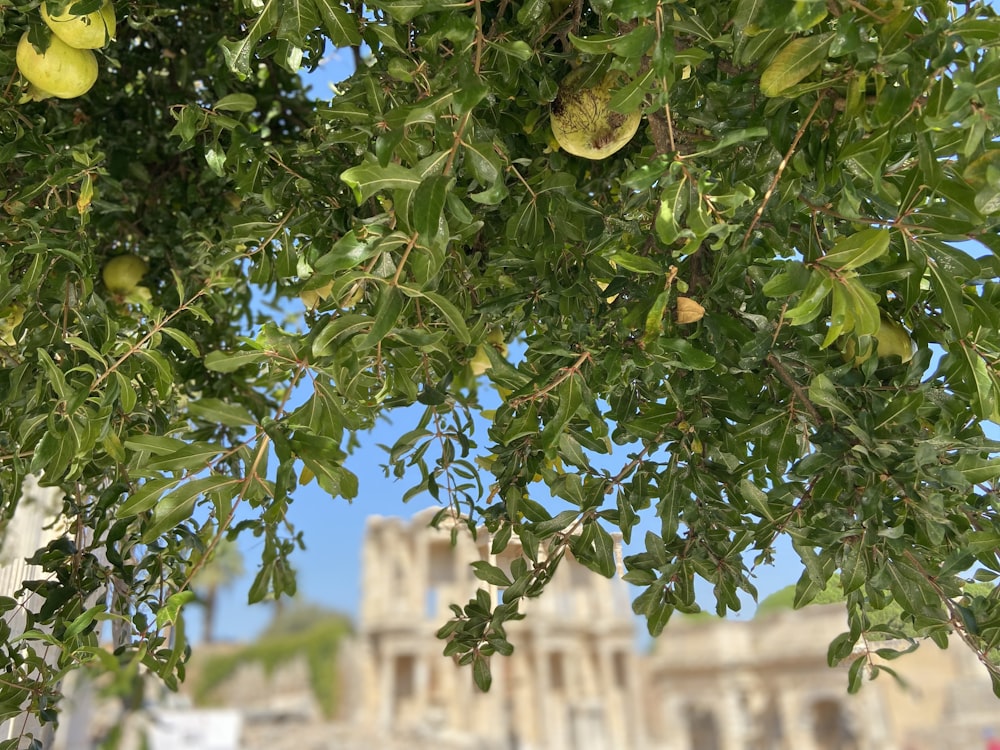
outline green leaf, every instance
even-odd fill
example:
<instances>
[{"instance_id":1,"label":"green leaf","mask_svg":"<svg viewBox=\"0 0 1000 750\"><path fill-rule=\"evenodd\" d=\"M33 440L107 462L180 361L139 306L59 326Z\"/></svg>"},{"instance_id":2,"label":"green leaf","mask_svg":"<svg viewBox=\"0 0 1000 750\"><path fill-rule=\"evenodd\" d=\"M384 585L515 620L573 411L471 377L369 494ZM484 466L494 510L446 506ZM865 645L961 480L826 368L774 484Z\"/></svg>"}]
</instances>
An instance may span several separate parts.
<instances>
[{"instance_id":1,"label":"green leaf","mask_svg":"<svg viewBox=\"0 0 1000 750\"><path fill-rule=\"evenodd\" d=\"M916 419L918 409L924 401L924 395L920 392L900 394L892 398L878 415L878 422L874 425L875 430L885 429L894 424L904 424Z\"/></svg>"},{"instance_id":2,"label":"green leaf","mask_svg":"<svg viewBox=\"0 0 1000 750\"><path fill-rule=\"evenodd\" d=\"M176 623L181 614L181 610L185 605L194 601L197 599L197 595L191 589L174 593L167 600L157 611L156 616L157 627L162 628L168 625Z\"/></svg>"},{"instance_id":3,"label":"green leaf","mask_svg":"<svg viewBox=\"0 0 1000 750\"><path fill-rule=\"evenodd\" d=\"M949 352L953 353L963 361L964 369L963 383L970 387L971 405L974 413L981 419L988 420L993 416L996 402L994 391L994 384L986 363L981 355L964 342L958 342L949 348Z\"/></svg>"},{"instance_id":4,"label":"green leaf","mask_svg":"<svg viewBox=\"0 0 1000 750\"><path fill-rule=\"evenodd\" d=\"M826 297L832 293L833 283L829 276L824 272L812 271L808 284L798 299L796 305L786 311L785 316L788 321L794 325L805 325L821 315Z\"/></svg>"},{"instance_id":5,"label":"green leaf","mask_svg":"<svg viewBox=\"0 0 1000 750\"><path fill-rule=\"evenodd\" d=\"M848 693L853 694L858 693L862 686L865 672L865 668L868 662L868 655L862 654L854 659L849 668L848 673Z\"/></svg>"},{"instance_id":6,"label":"green leaf","mask_svg":"<svg viewBox=\"0 0 1000 750\"><path fill-rule=\"evenodd\" d=\"M832 381L824 373L819 373L813 379L809 386L808 395L813 404L819 407L828 409L849 419L853 417L852 411L839 397Z\"/></svg>"},{"instance_id":7,"label":"green leaf","mask_svg":"<svg viewBox=\"0 0 1000 750\"><path fill-rule=\"evenodd\" d=\"M659 293L646 313L643 340L644 346L649 347L659 338L663 331L663 320L670 297L670 290L664 290Z\"/></svg>"},{"instance_id":8,"label":"green leaf","mask_svg":"<svg viewBox=\"0 0 1000 750\"><path fill-rule=\"evenodd\" d=\"M938 262L928 257L927 268L933 278L932 292L940 307L946 321L954 330L957 336L963 337L971 333L971 319L963 303L963 293L961 287L954 277L943 272Z\"/></svg>"},{"instance_id":9,"label":"green leaf","mask_svg":"<svg viewBox=\"0 0 1000 750\"><path fill-rule=\"evenodd\" d=\"M615 545L612 536L595 520L584 524L579 536L573 539L571 546L574 555L579 561L592 570L607 578L613 577L616 571L616 566L614 552Z\"/></svg>"},{"instance_id":10,"label":"green leaf","mask_svg":"<svg viewBox=\"0 0 1000 750\"><path fill-rule=\"evenodd\" d=\"M429 239L436 237L440 232L442 214L448 193L454 182L452 178L441 175L426 177L414 195L412 207L412 218L413 228L423 237Z\"/></svg>"},{"instance_id":11,"label":"green leaf","mask_svg":"<svg viewBox=\"0 0 1000 750\"><path fill-rule=\"evenodd\" d=\"M279 13L278 6L279 0L265 0L262 10L255 20L250 24L244 37L237 41L224 40L219 42L227 64L231 70L244 79L251 74L250 58L255 48L265 35L271 32L278 22Z\"/></svg>"},{"instance_id":12,"label":"green leaf","mask_svg":"<svg viewBox=\"0 0 1000 750\"><path fill-rule=\"evenodd\" d=\"M506 574L498 567L491 564L486 561L479 560L471 563L471 565L477 578L489 584L504 588L509 586L513 583Z\"/></svg>"},{"instance_id":13,"label":"green leaf","mask_svg":"<svg viewBox=\"0 0 1000 750\"><path fill-rule=\"evenodd\" d=\"M583 392L577 374L573 373L560 384L555 393L558 399L558 403L555 413L546 423L539 436L539 444L546 449L550 449L557 445L560 437L569 421L573 418L583 401Z\"/></svg>"},{"instance_id":14,"label":"green leaf","mask_svg":"<svg viewBox=\"0 0 1000 750\"><path fill-rule=\"evenodd\" d=\"M574 47L582 52L599 55L610 53L623 57L637 57L648 53L656 38L656 29L652 24L638 25L630 31L620 36L595 35L584 38L570 33L569 38Z\"/></svg>"},{"instance_id":15,"label":"green leaf","mask_svg":"<svg viewBox=\"0 0 1000 750\"><path fill-rule=\"evenodd\" d=\"M716 359L712 356L694 346L688 339L678 338L670 338L660 342L663 349L677 354L680 364L685 368L693 370L709 370L716 366Z\"/></svg>"},{"instance_id":16,"label":"green leaf","mask_svg":"<svg viewBox=\"0 0 1000 750\"><path fill-rule=\"evenodd\" d=\"M335 47L345 47L358 46L363 42L356 18L351 16L336 0L314 0L322 20L324 29Z\"/></svg>"},{"instance_id":17,"label":"green leaf","mask_svg":"<svg viewBox=\"0 0 1000 750\"><path fill-rule=\"evenodd\" d=\"M189 406L192 415L212 423L233 427L247 426L256 424L255 418L242 406L225 402L215 398L204 398L192 402Z\"/></svg>"},{"instance_id":18,"label":"green leaf","mask_svg":"<svg viewBox=\"0 0 1000 750\"><path fill-rule=\"evenodd\" d=\"M492 681L490 666L488 657L481 656L477 656L472 663L474 681L476 685L481 691L485 692L489 691Z\"/></svg>"},{"instance_id":19,"label":"green leaf","mask_svg":"<svg viewBox=\"0 0 1000 750\"><path fill-rule=\"evenodd\" d=\"M161 478L146 481L138 490L130 495L127 500L116 509L115 516L119 518L129 518L152 509L159 500L160 496L168 489L176 486L182 482L182 478L178 477L173 479Z\"/></svg>"},{"instance_id":20,"label":"green leaf","mask_svg":"<svg viewBox=\"0 0 1000 750\"><path fill-rule=\"evenodd\" d=\"M834 38L834 34L831 32L792 39L775 56L761 76L760 84L761 92L768 97L777 97L800 82L816 70L826 59L829 48Z\"/></svg>"},{"instance_id":21,"label":"green leaf","mask_svg":"<svg viewBox=\"0 0 1000 750\"><path fill-rule=\"evenodd\" d=\"M154 507L152 519L143 529L141 540L143 544L149 544L190 517L199 496L215 488L221 487L233 482L232 478L219 475L214 475L184 482L177 488L163 496Z\"/></svg>"},{"instance_id":22,"label":"green leaf","mask_svg":"<svg viewBox=\"0 0 1000 750\"><path fill-rule=\"evenodd\" d=\"M662 274L666 271L663 266L650 258L633 254L626 251L620 250L608 257L609 261L626 270L642 274Z\"/></svg>"},{"instance_id":23,"label":"green leaf","mask_svg":"<svg viewBox=\"0 0 1000 750\"><path fill-rule=\"evenodd\" d=\"M373 324L368 334L361 339L358 345L360 349L369 349L374 347L382 341L391 331L401 315L405 302L405 298L398 287L384 287L374 311L375 315Z\"/></svg>"},{"instance_id":24,"label":"green leaf","mask_svg":"<svg viewBox=\"0 0 1000 750\"><path fill-rule=\"evenodd\" d=\"M155 471L175 471L182 470L193 473L197 473L209 466L224 450L221 446L203 442L189 443L171 454L152 458L146 462L145 467Z\"/></svg>"},{"instance_id":25,"label":"green leaf","mask_svg":"<svg viewBox=\"0 0 1000 750\"><path fill-rule=\"evenodd\" d=\"M164 327L160 329L163 334L171 338L183 347L190 353L196 357L200 357L200 348L191 336L177 329L169 327ZM130 408L125 411L130 411Z\"/></svg>"},{"instance_id":26,"label":"green leaf","mask_svg":"<svg viewBox=\"0 0 1000 750\"><path fill-rule=\"evenodd\" d=\"M238 351L220 351L210 352L205 358L204 362L207 369L222 373L232 373L244 367L258 367L266 361L269 356L267 352L259 351L242 350Z\"/></svg>"},{"instance_id":27,"label":"green leaf","mask_svg":"<svg viewBox=\"0 0 1000 750\"><path fill-rule=\"evenodd\" d=\"M320 487L332 497L342 497L350 501L358 495L358 481L357 476L342 466L332 464L327 458L302 452L299 457L315 476Z\"/></svg>"},{"instance_id":28,"label":"green leaf","mask_svg":"<svg viewBox=\"0 0 1000 750\"><path fill-rule=\"evenodd\" d=\"M680 223L687 206L688 194L685 182L676 182L666 187L662 192L655 222L655 229L661 242L667 245L671 245L681 237L682 231Z\"/></svg>"},{"instance_id":29,"label":"green leaf","mask_svg":"<svg viewBox=\"0 0 1000 750\"><path fill-rule=\"evenodd\" d=\"M101 604L90 608L75 618L66 628L62 635L63 638L68 640L80 634L92 624L97 616L104 613L106 609L105 605Z\"/></svg>"},{"instance_id":30,"label":"green leaf","mask_svg":"<svg viewBox=\"0 0 1000 750\"><path fill-rule=\"evenodd\" d=\"M307 35L319 26L319 17L313 0L282 0L280 20L276 34L277 38L286 40L296 47L303 48L307 45Z\"/></svg>"},{"instance_id":31,"label":"green leaf","mask_svg":"<svg viewBox=\"0 0 1000 750\"><path fill-rule=\"evenodd\" d=\"M428 291L420 291L407 287L400 286L400 291L407 296L425 299L437 308L447 322L451 330L463 344L470 344L472 340L471 335L465 321L465 317L456 305L439 293Z\"/></svg>"},{"instance_id":32,"label":"green leaf","mask_svg":"<svg viewBox=\"0 0 1000 750\"><path fill-rule=\"evenodd\" d=\"M137 451L146 451L158 456L170 456L188 447L188 443L179 439L166 436L140 434L129 436L125 441L125 447L130 450Z\"/></svg>"},{"instance_id":33,"label":"green leaf","mask_svg":"<svg viewBox=\"0 0 1000 750\"><path fill-rule=\"evenodd\" d=\"M257 107L257 103L256 99L253 95L245 93L233 93L223 97L215 102L213 109L217 111L233 111L246 113L254 111Z\"/></svg>"},{"instance_id":34,"label":"green leaf","mask_svg":"<svg viewBox=\"0 0 1000 750\"><path fill-rule=\"evenodd\" d=\"M320 256L314 264L315 274L321 279L328 278L337 272L357 267L376 255L383 249L378 242L360 240L352 229L343 235L333 246L330 251ZM388 236L384 241L389 241Z\"/></svg>"},{"instance_id":35,"label":"green leaf","mask_svg":"<svg viewBox=\"0 0 1000 750\"><path fill-rule=\"evenodd\" d=\"M359 204L378 193L395 189L414 190L418 189L421 183L420 177L412 170L393 163L382 166L371 162L350 168L341 173L341 180L351 188Z\"/></svg>"},{"instance_id":36,"label":"green leaf","mask_svg":"<svg viewBox=\"0 0 1000 750\"><path fill-rule=\"evenodd\" d=\"M890 232L886 229L865 229L836 241L831 251L817 260L821 264L839 271L853 270L881 257L888 251L890 239Z\"/></svg>"}]
</instances>

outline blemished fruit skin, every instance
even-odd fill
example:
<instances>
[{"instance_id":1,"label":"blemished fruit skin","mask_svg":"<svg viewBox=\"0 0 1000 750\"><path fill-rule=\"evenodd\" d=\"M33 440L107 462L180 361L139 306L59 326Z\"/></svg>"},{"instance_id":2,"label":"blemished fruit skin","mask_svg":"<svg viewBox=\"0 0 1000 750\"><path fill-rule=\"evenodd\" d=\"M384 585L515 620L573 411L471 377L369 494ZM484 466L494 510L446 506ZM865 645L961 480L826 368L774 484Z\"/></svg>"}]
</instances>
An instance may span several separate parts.
<instances>
[{"instance_id":1,"label":"blemished fruit skin","mask_svg":"<svg viewBox=\"0 0 1000 750\"><path fill-rule=\"evenodd\" d=\"M44 1L40 8L43 20L61 40L71 47L79 49L95 49L104 47L107 42L114 39L116 34L116 21L113 5L108 1L97 11L88 14L78 15L70 13L68 5L60 14L54 16L50 15Z\"/></svg>"},{"instance_id":2,"label":"blemished fruit skin","mask_svg":"<svg viewBox=\"0 0 1000 750\"><path fill-rule=\"evenodd\" d=\"M134 255L119 255L109 260L102 269L102 278L107 289L115 294L123 295L132 291L142 279L148 268L146 262Z\"/></svg>"},{"instance_id":3,"label":"blemished fruit skin","mask_svg":"<svg viewBox=\"0 0 1000 750\"><path fill-rule=\"evenodd\" d=\"M632 139L638 129L642 116L639 110L624 115L613 110L609 106L612 90L618 80L617 73L610 72L598 83L582 88L578 84L584 70L579 69L568 75L560 85L558 96L552 105L550 120L553 135L561 148L570 154L593 160L605 159L621 149Z\"/></svg>"},{"instance_id":4,"label":"blemished fruit skin","mask_svg":"<svg viewBox=\"0 0 1000 750\"><path fill-rule=\"evenodd\" d=\"M88 49L78 49L71 47L55 36L51 38L50 45L43 53L39 53L28 39L28 32L24 33L18 45L16 53L17 66L21 73L36 89L58 98L68 99L80 96L90 90L96 81L98 73L98 64L94 53Z\"/></svg>"}]
</instances>

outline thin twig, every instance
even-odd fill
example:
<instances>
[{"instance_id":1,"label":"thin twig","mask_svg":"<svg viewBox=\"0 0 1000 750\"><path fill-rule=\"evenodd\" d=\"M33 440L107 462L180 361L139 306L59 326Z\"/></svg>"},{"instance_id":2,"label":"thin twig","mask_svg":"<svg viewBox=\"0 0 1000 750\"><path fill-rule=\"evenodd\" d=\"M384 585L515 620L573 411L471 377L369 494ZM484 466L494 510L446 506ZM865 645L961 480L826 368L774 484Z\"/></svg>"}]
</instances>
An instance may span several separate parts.
<instances>
[{"instance_id":1,"label":"thin twig","mask_svg":"<svg viewBox=\"0 0 1000 750\"><path fill-rule=\"evenodd\" d=\"M559 375L548 384L541 389L534 392L530 395L521 396L510 400L510 405L515 408L527 402L536 400L548 394L568 379L577 373L582 365L587 361L591 360L592 356L589 352L585 352L578 357L573 365L562 369Z\"/></svg>"},{"instance_id":2,"label":"thin twig","mask_svg":"<svg viewBox=\"0 0 1000 750\"><path fill-rule=\"evenodd\" d=\"M789 148L779 164L778 168L748 228L741 244L741 250L745 249L751 237L785 170L794 153L801 138L804 134L823 100L821 96L816 101L803 122L798 129Z\"/></svg>"},{"instance_id":3,"label":"thin twig","mask_svg":"<svg viewBox=\"0 0 1000 750\"><path fill-rule=\"evenodd\" d=\"M120 368L125 361L143 349L144 346L176 317L182 313L187 311L195 301L206 294L212 286L208 285L197 292L188 300L169 314L161 321L153 325L149 331L140 339L136 343L132 344L128 350L95 380L90 389L91 394L97 390L109 376Z\"/></svg>"},{"instance_id":4,"label":"thin twig","mask_svg":"<svg viewBox=\"0 0 1000 750\"><path fill-rule=\"evenodd\" d=\"M796 382L790 374L773 354L768 354L765 359L768 364L772 366L779 379L792 390L794 394L817 423L822 423L824 420L800 384Z\"/></svg>"},{"instance_id":5,"label":"thin twig","mask_svg":"<svg viewBox=\"0 0 1000 750\"><path fill-rule=\"evenodd\" d=\"M419 237L418 232L413 232L409 238L401 258L399 262L395 273L390 283L390 286L398 286L402 273L403 269L408 258Z\"/></svg>"}]
</instances>

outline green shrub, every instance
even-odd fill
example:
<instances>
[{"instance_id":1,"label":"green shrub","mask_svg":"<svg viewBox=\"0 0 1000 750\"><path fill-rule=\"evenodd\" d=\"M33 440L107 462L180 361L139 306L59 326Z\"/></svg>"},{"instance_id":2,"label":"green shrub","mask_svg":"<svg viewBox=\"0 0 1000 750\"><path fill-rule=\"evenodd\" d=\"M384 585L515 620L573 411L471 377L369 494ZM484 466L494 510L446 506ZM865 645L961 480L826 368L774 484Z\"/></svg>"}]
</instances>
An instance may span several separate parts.
<instances>
[{"instance_id":1,"label":"green shrub","mask_svg":"<svg viewBox=\"0 0 1000 750\"><path fill-rule=\"evenodd\" d=\"M258 640L227 653L209 654L205 656L193 685L194 701L200 705L212 703L215 690L234 674L240 665L259 662L268 676L279 666L298 658L304 658L308 666L312 692L325 716L334 716L340 700L337 661L341 640L352 631L350 624L343 616L327 614L307 627L295 628L288 632L273 627Z\"/></svg>"}]
</instances>

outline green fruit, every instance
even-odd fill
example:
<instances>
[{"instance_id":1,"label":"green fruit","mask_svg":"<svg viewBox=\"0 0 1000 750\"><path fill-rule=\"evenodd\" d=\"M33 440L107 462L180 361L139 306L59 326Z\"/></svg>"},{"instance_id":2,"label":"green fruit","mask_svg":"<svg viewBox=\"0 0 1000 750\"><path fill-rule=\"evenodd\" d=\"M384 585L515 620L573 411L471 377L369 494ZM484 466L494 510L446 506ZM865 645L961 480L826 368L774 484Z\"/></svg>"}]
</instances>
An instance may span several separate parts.
<instances>
[{"instance_id":1,"label":"green fruit","mask_svg":"<svg viewBox=\"0 0 1000 750\"><path fill-rule=\"evenodd\" d=\"M69 4L59 15L51 16L47 9L47 1L41 4L41 14L44 21L61 40L71 47L78 49L95 49L104 47L107 42L115 38L116 30L116 20L112 2L107 2L97 11L88 14L78 15L69 12L69 8L74 2L70 0Z\"/></svg>"},{"instance_id":2,"label":"green fruit","mask_svg":"<svg viewBox=\"0 0 1000 750\"><path fill-rule=\"evenodd\" d=\"M902 363L908 362L912 359L914 351L913 343L906 329L897 322L882 317L879 329L876 335L877 347L856 355L857 349L857 343L855 338L849 337L844 341L843 354L846 361L853 361L854 367L859 367L876 352L879 358L899 357Z\"/></svg>"},{"instance_id":3,"label":"green fruit","mask_svg":"<svg viewBox=\"0 0 1000 750\"><path fill-rule=\"evenodd\" d=\"M146 263L135 255L120 255L109 260L105 265L102 271L102 278L107 289L117 295L125 295L132 291L142 279L148 268Z\"/></svg>"},{"instance_id":4,"label":"green fruit","mask_svg":"<svg viewBox=\"0 0 1000 750\"><path fill-rule=\"evenodd\" d=\"M607 158L625 146L637 132L641 119L641 111L624 114L612 110L609 105L613 88L618 84L618 75L611 71L598 83L583 88L578 85L585 73L583 68L574 71L560 84L559 93L552 105L551 114L551 126L553 134L560 147L572 155L595 160Z\"/></svg>"},{"instance_id":5,"label":"green fruit","mask_svg":"<svg viewBox=\"0 0 1000 750\"><path fill-rule=\"evenodd\" d=\"M24 316L25 309L23 305L15 302L0 310L0 343L9 346L15 346L16 340L13 334L15 329L22 323Z\"/></svg>"},{"instance_id":6,"label":"green fruit","mask_svg":"<svg viewBox=\"0 0 1000 750\"><path fill-rule=\"evenodd\" d=\"M904 364L912 359L914 351L913 343L908 333L903 326L893 320L882 319L880 327L877 335L878 343L877 351L880 358L898 356Z\"/></svg>"},{"instance_id":7,"label":"green fruit","mask_svg":"<svg viewBox=\"0 0 1000 750\"><path fill-rule=\"evenodd\" d=\"M79 96L89 91L96 81L98 73L98 65L94 54L91 50L73 48L54 36L50 41L50 46L40 54L28 39L28 32L24 33L18 45L16 53L17 66L24 77L38 90L59 98L69 99Z\"/></svg>"}]
</instances>

